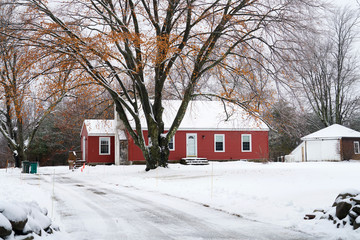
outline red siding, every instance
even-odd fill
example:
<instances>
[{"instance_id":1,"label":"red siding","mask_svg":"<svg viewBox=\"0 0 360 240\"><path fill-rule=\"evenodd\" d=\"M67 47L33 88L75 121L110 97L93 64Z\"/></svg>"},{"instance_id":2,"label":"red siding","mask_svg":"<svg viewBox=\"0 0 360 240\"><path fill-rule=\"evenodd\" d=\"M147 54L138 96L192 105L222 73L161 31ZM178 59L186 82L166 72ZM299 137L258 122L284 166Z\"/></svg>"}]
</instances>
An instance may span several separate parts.
<instances>
[{"instance_id":1,"label":"red siding","mask_svg":"<svg viewBox=\"0 0 360 240\"><path fill-rule=\"evenodd\" d=\"M86 142L85 143L86 147L85 152L85 160L90 164L96 164L100 163L101 164L105 164L109 163L110 164L114 164L115 154L114 156L115 144L115 137L113 136L88 136L86 129L84 130L86 131L83 130L81 138L81 148L83 152L83 136L87 137L86 138ZM110 155L100 155L99 152L99 138L101 137L110 137Z\"/></svg>"},{"instance_id":2,"label":"red siding","mask_svg":"<svg viewBox=\"0 0 360 240\"><path fill-rule=\"evenodd\" d=\"M342 154L343 160L360 160L360 154L355 154L354 143L355 141L360 142L360 138L343 138L341 142L342 142Z\"/></svg>"},{"instance_id":3,"label":"red siding","mask_svg":"<svg viewBox=\"0 0 360 240\"><path fill-rule=\"evenodd\" d=\"M174 160L178 161L182 158L186 157L186 133L197 133L197 156L206 158L209 160L228 160L251 159L268 159L269 155L268 144L268 131L177 131L175 138L175 151L170 151L169 160ZM140 161L144 160L141 150L134 143L130 137L128 137L129 141L129 161ZM225 134L225 152L215 152L214 141L214 134ZM252 150L251 152L241 152L241 134L251 134L251 138L252 142L251 146ZM144 136L147 142L147 131L144 131Z\"/></svg>"},{"instance_id":4,"label":"red siding","mask_svg":"<svg viewBox=\"0 0 360 240\"><path fill-rule=\"evenodd\" d=\"M113 164L114 162L115 157L114 152L115 149L114 145L115 141L115 137L114 136L110 136L110 151L110 155L100 155L99 152L99 138L102 137L109 137L109 136L89 136L88 139L88 151L89 155L88 159L88 163L108 163Z\"/></svg>"}]
</instances>

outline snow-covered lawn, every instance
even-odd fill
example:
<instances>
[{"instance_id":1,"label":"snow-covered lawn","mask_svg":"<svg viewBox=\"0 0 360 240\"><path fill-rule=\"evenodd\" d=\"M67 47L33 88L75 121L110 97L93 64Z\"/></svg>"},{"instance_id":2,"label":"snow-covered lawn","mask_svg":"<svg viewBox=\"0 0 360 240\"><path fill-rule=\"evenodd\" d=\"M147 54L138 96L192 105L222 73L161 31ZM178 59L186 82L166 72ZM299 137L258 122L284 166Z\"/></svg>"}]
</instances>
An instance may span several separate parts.
<instances>
[{"instance_id":1,"label":"snow-covered lawn","mask_svg":"<svg viewBox=\"0 0 360 240\"><path fill-rule=\"evenodd\" d=\"M170 164L168 169L160 168L146 173L143 165L123 166L100 166L92 167L86 166L82 173L79 168L73 172L66 167L42 167L38 169L40 175L51 181L53 175L60 174L81 180L95 185L112 187L125 186L148 192L158 192L206 205L219 210L261 222L269 223L321 236L325 239L360 239L360 229L354 231L350 226L338 229L330 222L323 220L303 220L304 216L319 208L326 209L330 207L339 193L349 189L360 190L360 162L353 161L347 162L299 163L272 163L264 164L239 161L240 162L212 162L206 166L186 166L178 164ZM0 192L1 200L12 200L37 201L40 206L48 208L49 214L57 224L61 226L61 217L55 213L62 207L57 205L53 208L51 199L52 191L56 191L56 182L54 189L42 187L42 183L39 175L32 175L32 185L22 180L24 177L18 169L8 169L8 171L0 170Z\"/></svg>"}]
</instances>

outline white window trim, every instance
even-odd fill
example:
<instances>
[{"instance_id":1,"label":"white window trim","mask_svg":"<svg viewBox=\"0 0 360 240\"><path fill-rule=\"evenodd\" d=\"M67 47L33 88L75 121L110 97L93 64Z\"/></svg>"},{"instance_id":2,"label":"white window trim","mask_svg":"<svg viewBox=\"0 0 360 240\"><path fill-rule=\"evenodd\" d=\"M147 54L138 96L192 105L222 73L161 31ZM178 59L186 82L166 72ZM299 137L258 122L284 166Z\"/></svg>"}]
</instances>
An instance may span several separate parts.
<instances>
[{"instance_id":1,"label":"white window trim","mask_svg":"<svg viewBox=\"0 0 360 240\"><path fill-rule=\"evenodd\" d=\"M217 152L225 152L225 134L214 134L214 151ZM222 136L223 140L223 150L216 150L216 137L218 136Z\"/></svg>"},{"instance_id":2,"label":"white window trim","mask_svg":"<svg viewBox=\"0 0 360 240\"><path fill-rule=\"evenodd\" d=\"M360 145L359 141L354 141L354 153L356 154L360 154ZM356 148L355 145L358 145L357 150L358 148L358 152L356 152Z\"/></svg>"},{"instance_id":3,"label":"white window trim","mask_svg":"<svg viewBox=\"0 0 360 240\"><path fill-rule=\"evenodd\" d=\"M99 137L99 155L110 155L111 153L111 144L110 137ZM109 145L109 152L107 153L101 153L101 141L103 140L107 140Z\"/></svg>"},{"instance_id":4,"label":"white window trim","mask_svg":"<svg viewBox=\"0 0 360 240\"><path fill-rule=\"evenodd\" d=\"M175 151L175 136L172 137L173 144L173 148L171 149L169 148L170 151Z\"/></svg>"},{"instance_id":5,"label":"white window trim","mask_svg":"<svg viewBox=\"0 0 360 240\"><path fill-rule=\"evenodd\" d=\"M241 148L242 152L252 152L252 138L251 134L241 134ZM250 146L250 150L244 150L243 147L243 137L246 137L244 136L249 136Z\"/></svg>"}]
</instances>

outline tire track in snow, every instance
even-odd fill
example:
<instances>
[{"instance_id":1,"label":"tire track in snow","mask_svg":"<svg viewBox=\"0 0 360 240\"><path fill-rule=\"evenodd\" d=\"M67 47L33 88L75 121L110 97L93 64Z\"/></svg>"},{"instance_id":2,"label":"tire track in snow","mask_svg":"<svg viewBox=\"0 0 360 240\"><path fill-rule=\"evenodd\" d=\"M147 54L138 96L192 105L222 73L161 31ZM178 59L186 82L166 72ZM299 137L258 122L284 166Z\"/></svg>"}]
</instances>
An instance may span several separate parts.
<instances>
[{"instance_id":1,"label":"tire track in snow","mask_svg":"<svg viewBox=\"0 0 360 240\"><path fill-rule=\"evenodd\" d=\"M223 233L213 228L210 232L208 226L202 222L202 219L192 216L188 216L182 212L177 210L164 208L161 204L144 199L121 192L115 192L111 189L99 188L89 185L86 188L82 182L74 184L73 180L66 178L61 178L60 182L69 186L72 185L78 187L82 194L81 199L85 202L94 205L101 204L103 208L107 210L103 217L119 220L119 228L122 228L117 232L122 233L116 238L109 238L105 237L102 239L238 239L232 237L238 235L234 233L224 235ZM92 195L91 200L83 198L90 194ZM100 209L97 206L95 210Z\"/></svg>"}]
</instances>

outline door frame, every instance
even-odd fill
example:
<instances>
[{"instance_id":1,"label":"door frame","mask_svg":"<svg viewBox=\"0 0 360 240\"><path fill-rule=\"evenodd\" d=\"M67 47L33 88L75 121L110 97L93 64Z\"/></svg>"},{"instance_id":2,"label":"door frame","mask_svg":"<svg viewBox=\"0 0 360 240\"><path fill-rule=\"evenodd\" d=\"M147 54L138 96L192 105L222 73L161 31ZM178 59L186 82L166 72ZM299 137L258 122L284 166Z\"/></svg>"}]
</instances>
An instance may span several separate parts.
<instances>
[{"instance_id":1,"label":"door frame","mask_svg":"<svg viewBox=\"0 0 360 240\"><path fill-rule=\"evenodd\" d=\"M187 133L186 136L186 157L197 157L198 152L197 149L197 133ZM195 147L194 145L194 147L195 155L190 155L188 154L188 150L189 138L190 136L194 136L195 141L194 142Z\"/></svg>"}]
</instances>

